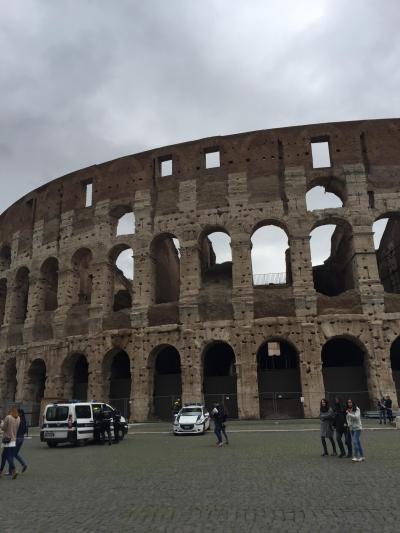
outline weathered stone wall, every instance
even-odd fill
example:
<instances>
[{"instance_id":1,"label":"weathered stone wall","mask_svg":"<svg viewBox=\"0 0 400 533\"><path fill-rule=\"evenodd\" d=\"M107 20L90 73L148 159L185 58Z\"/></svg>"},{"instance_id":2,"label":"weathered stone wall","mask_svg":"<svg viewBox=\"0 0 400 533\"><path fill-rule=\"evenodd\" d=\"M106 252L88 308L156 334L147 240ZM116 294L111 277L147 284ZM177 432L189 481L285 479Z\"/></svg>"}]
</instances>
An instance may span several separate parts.
<instances>
[{"instance_id":1,"label":"weathered stone wall","mask_svg":"<svg viewBox=\"0 0 400 533\"><path fill-rule=\"evenodd\" d=\"M394 294L386 294L380 281L371 226L376 219L397 214L400 209L400 119L314 125L263 131L206 139L153 150L80 170L51 182L19 200L0 216L0 399L10 399L10 365L15 364L17 384L15 401L32 400L36 377L31 364L38 359L46 364L45 400L64 397L71 388L67 368L73 354L84 354L89 364L88 398L108 398L111 357L120 349L128 354L131 366L131 419L146 420L152 411L155 355L159 346L173 345L181 356L182 400L202 401L203 351L211 342L224 341L232 347L235 355L238 413L242 418L259 416L256 353L265 340L288 340L298 353L305 415L316 414L324 389L320 353L327 340L337 337L352 339L363 347L365 369L370 397L374 400L384 392L397 399L390 361L390 347L400 331L400 307ZM352 233L351 246L346 248L346 260L350 261L355 287L337 296L318 295L314 287L309 242L311 229L327 222L344 224ZM289 238L291 279L285 287L253 287L251 264L251 237L256 228L271 222L284 229ZM232 254L231 274L217 282L202 279L203 236L214 229L230 234ZM180 260L171 286L164 278L164 287L180 288L177 302L160 301L155 286L158 266L156 243L172 235L180 241ZM133 249L135 270L131 310L113 311L115 292L129 285L121 284L113 264L114 250ZM344 207L307 212L305 200L306 191L318 184L341 195ZM331 163L329 168L313 168L310 142L319 139L329 140ZM42 266L51 257L58 264L56 305L44 305L52 283ZM136 233L116 236L116 214L131 210L135 213ZM205 153L212 148L220 150L221 166L205 169ZM172 175L161 177L160 162L172 157ZM85 186L93 183L93 205L85 208ZM167 262L175 262L175 251L169 245Z\"/></svg>"}]
</instances>

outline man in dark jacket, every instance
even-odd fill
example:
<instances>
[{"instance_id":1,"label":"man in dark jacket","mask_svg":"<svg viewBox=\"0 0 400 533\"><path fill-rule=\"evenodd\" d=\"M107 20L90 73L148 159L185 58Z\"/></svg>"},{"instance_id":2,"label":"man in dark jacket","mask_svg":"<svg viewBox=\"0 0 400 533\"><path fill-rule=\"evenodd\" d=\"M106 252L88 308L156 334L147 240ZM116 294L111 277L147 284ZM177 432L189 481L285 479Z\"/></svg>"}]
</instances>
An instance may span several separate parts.
<instances>
[{"instance_id":1,"label":"man in dark jacket","mask_svg":"<svg viewBox=\"0 0 400 533\"><path fill-rule=\"evenodd\" d=\"M335 429L336 433L336 440L338 444L340 451L339 459L346 456L345 450L342 439L344 435L345 442L348 452L346 457L352 457L352 451L351 436L347 426L346 415L346 411L345 407L341 402L340 398L336 397L334 407L334 418L333 425Z\"/></svg>"},{"instance_id":2,"label":"man in dark jacket","mask_svg":"<svg viewBox=\"0 0 400 533\"><path fill-rule=\"evenodd\" d=\"M115 409L113 413L113 417L114 437L114 441L115 443L119 443L119 437L121 425L121 415L119 411L120 410Z\"/></svg>"},{"instance_id":3,"label":"man in dark jacket","mask_svg":"<svg viewBox=\"0 0 400 533\"><path fill-rule=\"evenodd\" d=\"M226 433L226 429L225 425L226 417L224 409L222 405L218 403L215 403L211 415L213 419L214 423L214 432L217 438L217 446L223 446L222 437L222 433L224 436L227 444L229 443L228 438Z\"/></svg>"},{"instance_id":4,"label":"man in dark jacket","mask_svg":"<svg viewBox=\"0 0 400 533\"><path fill-rule=\"evenodd\" d=\"M107 410L103 409L99 412L100 428L100 439L102 444L106 443L105 442L105 433L107 433L107 436L109 445L113 444L112 443L111 432L111 413Z\"/></svg>"},{"instance_id":5,"label":"man in dark jacket","mask_svg":"<svg viewBox=\"0 0 400 533\"><path fill-rule=\"evenodd\" d=\"M384 403L386 410L387 417L390 424L393 420L392 401L389 395L387 395L385 399Z\"/></svg>"}]
</instances>

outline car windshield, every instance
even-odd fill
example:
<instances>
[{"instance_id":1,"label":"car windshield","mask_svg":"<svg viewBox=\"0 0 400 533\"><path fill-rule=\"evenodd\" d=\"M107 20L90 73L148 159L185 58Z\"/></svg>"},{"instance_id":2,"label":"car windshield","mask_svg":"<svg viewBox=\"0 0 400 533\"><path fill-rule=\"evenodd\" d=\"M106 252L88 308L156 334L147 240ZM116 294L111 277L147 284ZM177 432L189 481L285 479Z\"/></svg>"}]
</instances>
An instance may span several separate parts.
<instances>
[{"instance_id":1,"label":"car windshield","mask_svg":"<svg viewBox=\"0 0 400 533\"><path fill-rule=\"evenodd\" d=\"M46 415L46 420L49 421L62 421L67 419L69 411L69 407L67 406L51 406L47 408Z\"/></svg>"},{"instance_id":2,"label":"car windshield","mask_svg":"<svg viewBox=\"0 0 400 533\"><path fill-rule=\"evenodd\" d=\"M202 414L202 412L201 408L183 408L180 414L186 416L197 416Z\"/></svg>"}]
</instances>

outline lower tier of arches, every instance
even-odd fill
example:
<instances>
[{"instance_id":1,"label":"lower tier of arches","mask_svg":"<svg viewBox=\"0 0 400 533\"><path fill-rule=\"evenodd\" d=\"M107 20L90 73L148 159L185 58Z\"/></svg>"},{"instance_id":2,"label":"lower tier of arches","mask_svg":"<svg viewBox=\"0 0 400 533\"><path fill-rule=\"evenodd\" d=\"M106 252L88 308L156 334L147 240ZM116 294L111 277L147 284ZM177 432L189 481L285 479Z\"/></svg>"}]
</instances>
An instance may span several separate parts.
<instances>
[{"instance_id":1,"label":"lower tier of arches","mask_svg":"<svg viewBox=\"0 0 400 533\"><path fill-rule=\"evenodd\" d=\"M351 397L364 410L375 409L378 399L389 394L396 408L400 399L400 318L380 322L333 317L329 321L310 323L287 320L257 323L250 327L219 323L200 326L189 330L181 326L172 326L167 329L116 332L89 337L70 337L64 343L26 346L0 352L0 407L4 412L11 403L23 404L34 413L32 422L46 402L57 400L97 400L108 401L117 407L132 421L155 419L171 420L174 402L204 402L209 409L216 402L223 402L230 418L254 419L261 418L294 418L318 416L320 398Z\"/></svg>"}]
</instances>

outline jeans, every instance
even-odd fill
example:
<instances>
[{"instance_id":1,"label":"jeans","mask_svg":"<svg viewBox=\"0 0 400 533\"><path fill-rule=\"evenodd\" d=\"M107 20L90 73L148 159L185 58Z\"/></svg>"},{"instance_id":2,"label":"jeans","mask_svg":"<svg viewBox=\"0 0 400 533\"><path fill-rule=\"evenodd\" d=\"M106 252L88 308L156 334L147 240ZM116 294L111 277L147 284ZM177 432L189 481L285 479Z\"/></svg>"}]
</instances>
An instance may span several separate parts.
<instances>
[{"instance_id":1,"label":"jeans","mask_svg":"<svg viewBox=\"0 0 400 533\"><path fill-rule=\"evenodd\" d=\"M385 425L386 423L386 410L384 409L380 409L379 412L379 416L380 424L382 423L382 419Z\"/></svg>"},{"instance_id":2,"label":"jeans","mask_svg":"<svg viewBox=\"0 0 400 533\"><path fill-rule=\"evenodd\" d=\"M16 446L12 447L8 446L3 448L2 456L1 457L1 461L0 472L2 472L4 468L6 461L9 465L9 470L11 474L15 470L14 459Z\"/></svg>"},{"instance_id":3,"label":"jeans","mask_svg":"<svg viewBox=\"0 0 400 533\"><path fill-rule=\"evenodd\" d=\"M215 423L214 426L214 432L217 438L218 443L222 443L222 425L220 424Z\"/></svg>"},{"instance_id":4,"label":"jeans","mask_svg":"<svg viewBox=\"0 0 400 533\"><path fill-rule=\"evenodd\" d=\"M225 424L222 424L221 428L221 432L225 438L225 440L228 444L228 437L226 432L226 428Z\"/></svg>"},{"instance_id":5,"label":"jeans","mask_svg":"<svg viewBox=\"0 0 400 533\"><path fill-rule=\"evenodd\" d=\"M363 451L360 440L361 430L351 430L352 441L353 447L353 456L359 458L364 456Z\"/></svg>"},{"instance_id":6,"label":"jeans","mask_svg":"<svg viewBox=\"0 0 400 533\"><path fill-rule=\"evenodd\" d=\"M347 455L350 456L352 455L352 445L350 432L346 428L342 431L336 430L336 439L339 446L340 451L342 455L345 454L345 450L343 444L343 436L348 452L347 450Z\"/></svg>"},{"instance_id":7,"label":"jeans","mask_svg":"<svg viewBox=\"0 0 400 533\"><path fill-rule=\"evenodd\" d=\"M21 455L19 454L21 448L24 441L23 439L17 439L16 444L14 455L14 459L20 463L22 467L26 467L27 465L25 461ZM9 472L11 475L11 468L9 465Z\"/></svg>"}]
</instances>

